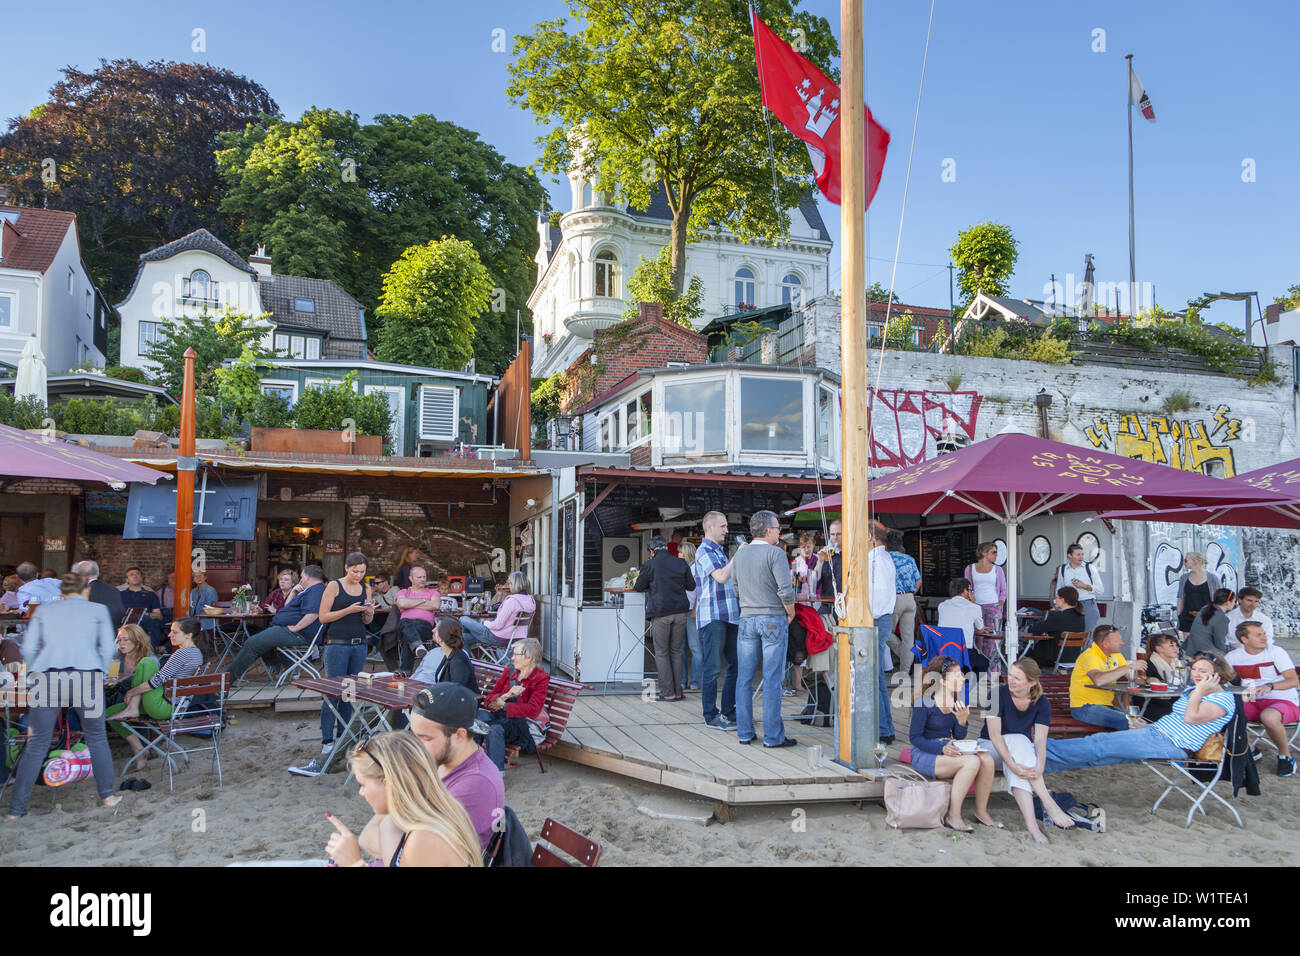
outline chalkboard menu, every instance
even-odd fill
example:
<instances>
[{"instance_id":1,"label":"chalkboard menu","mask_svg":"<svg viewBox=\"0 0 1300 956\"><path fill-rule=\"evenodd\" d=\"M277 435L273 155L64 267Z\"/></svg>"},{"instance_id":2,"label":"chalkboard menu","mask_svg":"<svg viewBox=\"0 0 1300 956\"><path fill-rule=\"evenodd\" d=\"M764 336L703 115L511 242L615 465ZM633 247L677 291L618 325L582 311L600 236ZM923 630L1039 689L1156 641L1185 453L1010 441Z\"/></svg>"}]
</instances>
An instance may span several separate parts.
<instances>
[{"instance_id":1,"label":"chalkboard menu","mask_svg":"<svg viewBox=\"0 0 1300 956\"><path fill-rule=\"evenodd\" d=\"M194 548L203 548L205 564L209 567L238 567L238 562L236 554L236 542L232 540L208 539L194 539Z\"/></svg>"},{"instance_id":2,"label":"chalkboard menu","mask_svg":"<svg viewBox=\"0 0 1300 956\"><path fill-rule=\"evenodd\" d=\"M949 583L952 578L962 576L966 566L975 560L975 548L978 543L978 530L975 526L959 527L923 528L920 532L920 557L919 564L922 577L922 595L933 597L947 597Z\"/></svg>"}]
</instances>

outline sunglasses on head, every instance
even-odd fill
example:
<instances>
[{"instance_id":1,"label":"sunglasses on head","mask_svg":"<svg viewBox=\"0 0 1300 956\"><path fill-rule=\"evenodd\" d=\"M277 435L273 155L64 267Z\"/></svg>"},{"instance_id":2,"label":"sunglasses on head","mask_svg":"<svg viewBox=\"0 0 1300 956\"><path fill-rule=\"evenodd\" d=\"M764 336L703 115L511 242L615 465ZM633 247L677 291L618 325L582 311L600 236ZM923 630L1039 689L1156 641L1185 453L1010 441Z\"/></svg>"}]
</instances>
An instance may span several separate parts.
<instances>
[{"instance_id":1,"label":"sunglasses on head","mask_svg":"<svg viewBox=\"0 0 1300 956\"><path fill-rule=\"evenodd\" d=\"M385 776L384 769L380 761L367 747L372 735L368 734L358 742L357 746L353 749L353 758L359 753L364 754L375 763L379 769L381 777Z\"/></svg>"}]
</instances>

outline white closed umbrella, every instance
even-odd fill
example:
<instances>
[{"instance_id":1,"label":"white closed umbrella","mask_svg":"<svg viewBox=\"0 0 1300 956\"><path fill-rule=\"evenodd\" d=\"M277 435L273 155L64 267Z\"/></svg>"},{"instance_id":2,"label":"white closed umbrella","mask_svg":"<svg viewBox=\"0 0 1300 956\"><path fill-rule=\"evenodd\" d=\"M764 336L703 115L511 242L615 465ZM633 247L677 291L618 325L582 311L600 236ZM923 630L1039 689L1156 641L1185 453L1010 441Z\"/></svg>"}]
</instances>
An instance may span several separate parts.
<instances>
[{"instance_id":1,"label":"white closed umbrella","mask_svg":"<svg viewBox=\"0 0 1300 956\"><path fill-rule=\"evenodd\" d=\"M47 373L44 356L34 332L26 344L20 358L15 385L15 400L30 395L37 397L43 405L48 405L47 396Z\"/></svg>"}]
</instances>

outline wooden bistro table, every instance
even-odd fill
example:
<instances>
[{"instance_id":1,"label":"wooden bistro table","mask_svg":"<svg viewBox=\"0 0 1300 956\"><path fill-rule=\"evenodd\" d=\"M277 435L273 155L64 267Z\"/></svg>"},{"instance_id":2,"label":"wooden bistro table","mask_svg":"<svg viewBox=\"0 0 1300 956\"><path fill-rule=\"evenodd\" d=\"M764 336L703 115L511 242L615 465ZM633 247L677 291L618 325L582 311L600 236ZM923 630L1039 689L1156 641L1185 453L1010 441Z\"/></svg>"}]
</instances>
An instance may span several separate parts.
<instances>
[{"instance_id":1,"label":"wooden bistro table","mask_svg":"<svg viewBox=\"0 0 1300 956\"><path fill-rule=\"evenodd\" d=\"M364 673L334 677L308 678L294 681L293 686L322 694L323 705L330 709L340 724L344 722L337 705L347 699L352 705L352 714L341 734L336 734L333 746L323 761L323 772L328 772L330 766L350 745L375 733L392 730L390 719L393 713L410 708L419 692L430 685L423 682L387 675L376 677Z\"/></svg>"},{"instance_id":2,"label":"wooden bistro table","mask_svg":"<svg viewBox=\"0 0 1300 956\"><path fill-rule=\"evenodd\" d=\"M204 613L197 615L200 621L216 621L217 625L213 633L218 636L222 645L221 653L215 666L211 670L216 673L224 669L227 660L232 659L244 642L250 636L249 623L267 621L274 615L260 610L255 612L214 614ZM234 626L226 628L222 627L223 622Z\"/></svg>"},{"instance_id":3,"label":"wooden bistro table","mask_svg":"<svg viewBox=\"0 0 1300 956\"><path fill-rule=\"evenodd\" d=\"M1133 683L1129 681L1117 681L1099 687L1091 683L1087 684L1091 689L1107 690L1126 695L1142 701L1140 715L1144 715L1148 705L1152 700L1163 699L1168 700L1178 698L1189 685L1184 685L1163 691L1153 690L1145 685ZM1225 685L1221 688L1239 696L1244 695L1248 689L1245 685Z\"/></svg>"}]
</instances>

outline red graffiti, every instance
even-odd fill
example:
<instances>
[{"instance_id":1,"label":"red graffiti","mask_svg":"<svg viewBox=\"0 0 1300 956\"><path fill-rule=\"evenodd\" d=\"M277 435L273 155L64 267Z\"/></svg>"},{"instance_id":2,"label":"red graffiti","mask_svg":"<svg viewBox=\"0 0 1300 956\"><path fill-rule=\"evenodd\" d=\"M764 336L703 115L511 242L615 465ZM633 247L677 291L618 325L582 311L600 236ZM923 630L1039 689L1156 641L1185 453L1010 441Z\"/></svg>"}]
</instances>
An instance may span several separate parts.
<instances>
[{"instance_id":1,"label":"red graffiti","mask_svg":"<svg viewBox=\"0 0 1300 956\"><path fill-rule=\"evenodd\" d=\"M964 435L967 440L974 440L982 396L973 390L960 392L892 389L868 390L868 416L871 426L870 467L903 468L919 463L935 455L935 443L943 438Z\"/></svg>"}]
</instances>

